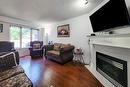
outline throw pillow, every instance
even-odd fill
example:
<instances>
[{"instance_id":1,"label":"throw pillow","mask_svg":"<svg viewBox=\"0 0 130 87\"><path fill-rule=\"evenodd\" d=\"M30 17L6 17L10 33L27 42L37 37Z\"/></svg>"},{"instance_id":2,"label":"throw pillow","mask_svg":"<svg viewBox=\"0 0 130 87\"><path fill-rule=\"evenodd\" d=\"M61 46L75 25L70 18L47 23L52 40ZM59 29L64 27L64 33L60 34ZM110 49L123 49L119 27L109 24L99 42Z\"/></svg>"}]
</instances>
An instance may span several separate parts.
<instances>
[{"instance_id":1,"label":"throw pillow","mask_svg":"<svg viewBox=\"0 0 130 87\"><path fill-rule=\"evenodd\" d=\"M54 49L55 51L59 51L60 49L61 44L59 43L54 43Z\"/></svg>"},{"instance_id":2,"label":"throw pillow","mask_svg":"<svg viewBox=\"0 0 130 87\"><path fill-rule=\"evenodd\" d=\"M36 43L38 44L33 44L33 49L40 49L40 43Z\"/></svg>"},{"instance_id":3,"label":"throw pillow","mask_svg":"<svg viewBox=\"0 0 130 87\"><path fill-rule=\"evenodd\" d=\"M17 65L15 54L14 52L10 52L10 53L5 54L1 56L0 57L0 71L2 71L10 68L14 66L18 66Z\"/></svg>"}]
</instances>

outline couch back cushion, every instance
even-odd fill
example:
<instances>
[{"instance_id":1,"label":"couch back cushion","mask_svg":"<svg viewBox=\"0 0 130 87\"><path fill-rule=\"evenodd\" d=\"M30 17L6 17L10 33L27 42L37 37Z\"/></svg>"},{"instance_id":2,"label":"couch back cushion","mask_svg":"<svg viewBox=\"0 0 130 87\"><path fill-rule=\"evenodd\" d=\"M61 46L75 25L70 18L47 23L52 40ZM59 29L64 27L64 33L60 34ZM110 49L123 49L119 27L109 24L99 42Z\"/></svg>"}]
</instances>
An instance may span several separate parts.
<instances>
[{"instance_id":1,"label":"couch back cushion","mask_svg":"<svg viewBox=\"0 0 130 87\"><path fill-rule=\"evenodd\" d=\"M6 52L14 50L14 43L12 42L4 41L0 41L0 52Z\"/></svg>"},{"instance_id":2,"label":"couch back cushion","mask_svg":"<svg viewBox=\"0 0 130 87\"><path fill-rule=\"evenodd\" d=\"M69 44L61 44L60 48L64 48L72 46Z\"/></svg>"},{"instance_id":3,"label":"couch back cushion","mask_svg":"<svg viewBox=\"0 0 130 87\"><path fill-rule=\"evenodd\" d=\"M59 51L61 46L61 43L54 43L54 49L55 51Z\"/></svg>"}]
</instances>

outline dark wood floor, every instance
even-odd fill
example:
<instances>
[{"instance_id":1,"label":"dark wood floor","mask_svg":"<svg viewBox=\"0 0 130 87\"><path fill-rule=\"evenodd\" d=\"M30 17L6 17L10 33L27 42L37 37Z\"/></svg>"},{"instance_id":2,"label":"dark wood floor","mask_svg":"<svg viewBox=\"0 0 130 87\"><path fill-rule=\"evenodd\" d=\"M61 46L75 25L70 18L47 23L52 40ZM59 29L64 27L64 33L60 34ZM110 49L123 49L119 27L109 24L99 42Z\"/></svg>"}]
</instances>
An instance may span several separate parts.
<instances>
[{"instance_id":1,"label":"dark wood floor","mask_svg":"<svg viewBox=\"0 0 130 87\"><path fill-rule=\"evenodd\" d=\"M43 58L35 59L31 60L31 58L30 57L20 58L20 63L24 69L26 74L30 78L33 83L34 87L103 87L99 81L83 66L79 64L71 62L64 65L61 65L51 61L47 60Z\"/></svg>"}]
</instances>

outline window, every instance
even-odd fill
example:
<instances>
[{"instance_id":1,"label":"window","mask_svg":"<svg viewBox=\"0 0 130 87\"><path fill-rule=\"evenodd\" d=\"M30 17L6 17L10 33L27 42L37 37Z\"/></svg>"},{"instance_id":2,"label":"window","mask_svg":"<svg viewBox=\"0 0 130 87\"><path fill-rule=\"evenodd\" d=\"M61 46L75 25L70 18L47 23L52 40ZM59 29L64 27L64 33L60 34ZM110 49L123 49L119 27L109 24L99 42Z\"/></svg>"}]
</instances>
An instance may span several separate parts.
<instances>
[{"instance_id":1,"label":"window","mask_svg":"<svg viewBox=\"0 0 130 87\"><path fill-rule=\"evenodd\" d=\"M32 41L34 41L38 40L39 34L39 30L37 29L32 29Z\"/></svg>"},{"instance_id":2,"label":"window","mask_svg":"<svg viewBox=\"0 0 130 87\"><path fill-rule=\"evenodd\" d=\"M39 30L38 29L34 29L23 27L11 26L10 29L10 38L11 42L14 42L15 48L25 48L29 47L30 43L30 41L40 40L39 39Z\"/></svg>"},{"instance_id":3,"label":"window","mask_svg":"<svg viewBox=\"0 0 130 87\"><path fill-rule=\"evenodd\" d=\"M20 48L20 27L11 26L10 29L11 30L10 33L11 42L14 42L16 48Z\"/></svg>"},{"instance_id":4,"label":"window","mask_svg":"<svg viewBox=\"0 0 130 87\"><path fill-rule=\"evenodd\" d=\"M30 47L29 46L29 44L31 40L31 29L27 28L22 28L22 48Z\"/></svg>"}]
</instances>

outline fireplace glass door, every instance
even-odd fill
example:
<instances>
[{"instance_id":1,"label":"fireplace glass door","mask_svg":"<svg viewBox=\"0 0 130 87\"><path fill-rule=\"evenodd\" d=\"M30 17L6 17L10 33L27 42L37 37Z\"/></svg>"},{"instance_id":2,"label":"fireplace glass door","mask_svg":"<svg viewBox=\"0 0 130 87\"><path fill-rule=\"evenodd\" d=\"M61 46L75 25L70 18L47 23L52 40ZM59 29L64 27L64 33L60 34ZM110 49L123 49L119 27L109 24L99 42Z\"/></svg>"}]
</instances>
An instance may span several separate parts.
<instances>
[{"instance_id":1,"label":"fireplace glass door","mask_svg":"<svg viewBox=\"0 0 130 87\"><path fill-rule=\"evenodd\" d=\"M122 60L109 56L108 55L97 52L96 53L96 67L97 71L101 74L111 82L117 87L127 87L127 62L123 60Z\"/></svg>"}]
</instances>

